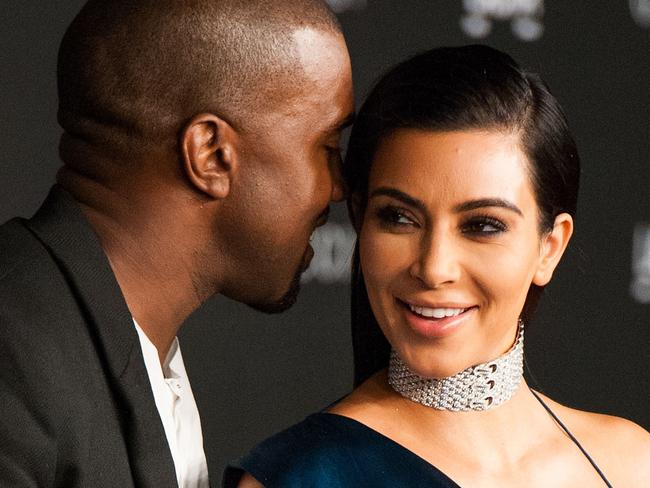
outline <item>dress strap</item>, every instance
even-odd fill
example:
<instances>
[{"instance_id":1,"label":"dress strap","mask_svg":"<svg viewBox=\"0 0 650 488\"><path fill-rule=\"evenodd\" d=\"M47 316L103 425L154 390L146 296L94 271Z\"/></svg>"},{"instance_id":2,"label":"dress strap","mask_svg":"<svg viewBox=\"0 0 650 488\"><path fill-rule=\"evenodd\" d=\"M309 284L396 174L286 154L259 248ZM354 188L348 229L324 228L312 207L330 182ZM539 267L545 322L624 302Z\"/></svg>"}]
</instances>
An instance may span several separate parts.
<instances>
[{"instance_id":1,"label":"dress strap","mask_svg":"<svg viewBox=\"0 0 650 488\"><path fill-rule=\"evenodd\" d=\"M613 488L613 487L604 474L595 462L582 446L579 441L575 438L566 426L556 415L550 408L535 391L529 388L531 392L549 414L580 450L588 460L607 486L609 488Z\"/></svg>"}]
</instances>

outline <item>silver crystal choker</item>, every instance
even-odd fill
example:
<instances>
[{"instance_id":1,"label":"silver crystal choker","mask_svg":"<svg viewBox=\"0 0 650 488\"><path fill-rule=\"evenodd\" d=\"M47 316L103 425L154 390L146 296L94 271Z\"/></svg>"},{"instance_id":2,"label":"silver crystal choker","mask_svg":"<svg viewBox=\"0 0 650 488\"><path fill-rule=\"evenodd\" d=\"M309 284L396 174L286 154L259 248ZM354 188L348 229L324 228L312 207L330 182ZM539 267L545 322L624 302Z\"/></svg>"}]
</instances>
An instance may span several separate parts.
<instances>
[{"instance_id":1,"label":"silver crystal choker","mask_svg":"<svg viewBox=\"0 0 650 488\"><path fill-rule=\"evenodd\" d=\"M520 319L515 342L510 350L494 360L472 366L452 376L437 379L422 377L411 371L394 350L391 351L388 373L388 380L393 389L404 397L413 401L439 410L460 411L482 411L498 406L511 398L517 390L523 373L523 351L524 329L523 323Z\"/></svg>"}]
</instances>

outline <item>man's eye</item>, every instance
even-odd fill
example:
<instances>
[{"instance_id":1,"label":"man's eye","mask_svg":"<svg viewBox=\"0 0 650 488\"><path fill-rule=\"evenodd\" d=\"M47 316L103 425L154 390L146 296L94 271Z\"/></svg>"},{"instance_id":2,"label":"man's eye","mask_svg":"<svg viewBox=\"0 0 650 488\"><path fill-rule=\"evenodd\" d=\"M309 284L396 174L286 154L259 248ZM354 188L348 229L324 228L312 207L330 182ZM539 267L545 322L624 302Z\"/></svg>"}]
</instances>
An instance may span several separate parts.
<instances>
[{"instance_id":1,"label":"man's eye","mask_svg":"<svg viewBox=\"0 0 650 488\"><path fill-rule=\"evenodd\" d=\"M342 160L341 148L337 146L325 146L326 152L327 152L328 160L331 162L338 162Z\"/></svg>"},{"instance_id":2,"label":"man's eye","mask_svg":"<svg viewBox=\"0 0 650 488\"><path fill-rule=\"evenodd\" d=\"M386 226L403 226L416 225L416 222L403 210L395 207L387 206L388 207L383 207L377 210L377 216L381 223Z\"/></svg>"},{"instance_id":3,"label":"man's eye","mask_svg":"<svg viewBox=\"0 0 650 488\"><path fill-rule=\"evenodd\" d=\"M470 234L481 235L494 235L508 230L507 226L499 220L491 217L482 217L478 218L474 218L463 225L463 232Z\"/></svg>"}]
</instances>

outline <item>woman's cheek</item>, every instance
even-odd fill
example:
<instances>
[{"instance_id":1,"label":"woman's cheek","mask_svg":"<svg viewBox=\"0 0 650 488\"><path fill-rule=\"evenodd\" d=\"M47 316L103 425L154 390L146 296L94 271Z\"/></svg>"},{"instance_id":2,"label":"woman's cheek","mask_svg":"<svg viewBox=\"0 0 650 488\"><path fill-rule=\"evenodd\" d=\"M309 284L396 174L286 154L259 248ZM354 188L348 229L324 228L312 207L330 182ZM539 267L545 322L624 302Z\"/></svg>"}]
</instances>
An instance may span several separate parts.
<instances>
[{"instance_id":1,"label":"woman's cheek","mask_svg":"<svg viewBox=\"0 0 650 488\"><path fill-rule=\"evenodd\" d=\"M360 239L360 260L369 297L375 313L380 312L376 308L380 303L382 295L384 295L389 286L391 273L390 270L395 264L394 256L391 256L391 251L389 243L380 233L364 229Z\"/></svg>"},{"instance_id":2,"label":"woman's cheek","mask_svg":"<svg viewBox=\"0 0 650 488\"><path fill-rule=\"evenodd\" d=\"M385 232L379 232L371 228L363 231L360 238L360 259L367 285L376 289L377 292L388 291L389 287L404 271L408 269L409 253L408 239L403 235L392 234Z\"/></svg>"},{"instance_id":3,"label":"woman's cheek","mask_svg":"<svg viewBox=\"0 0 650 488\"><path fill-rule=\"evenodd\" d=\"M502 247L496 247L488 253L484 253L479 260L475 261L473 266L475 281L478 282L490 301L496 301L500 308L522 307L534 272L534 256L524 253L520 250L509 250Z\"/></svg>"}]
</instances>

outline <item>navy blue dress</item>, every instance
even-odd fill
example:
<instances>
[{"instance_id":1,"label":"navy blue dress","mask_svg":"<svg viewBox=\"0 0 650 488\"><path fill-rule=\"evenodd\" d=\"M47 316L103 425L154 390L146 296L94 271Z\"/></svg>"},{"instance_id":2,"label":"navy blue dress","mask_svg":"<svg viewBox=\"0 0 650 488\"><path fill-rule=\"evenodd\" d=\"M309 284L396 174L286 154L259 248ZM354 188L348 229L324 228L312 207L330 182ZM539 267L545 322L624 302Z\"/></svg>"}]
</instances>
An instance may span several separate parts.
<instances>
[{"instance_id":1,"label":"navy blue dress","mask_svg":"<svg viewBox=\"0 0 650 488\"><path fill-rule=\"evenodd\" d=\"M428 462L387 437L355 420L335 414L320 412L311 415L301 422L269 438L257 446L236 465L228 467L224 475L224 488L235 488L245 470L268 488L383 488L461 488L457 484Z\"/></svg>"}]
</instances>

